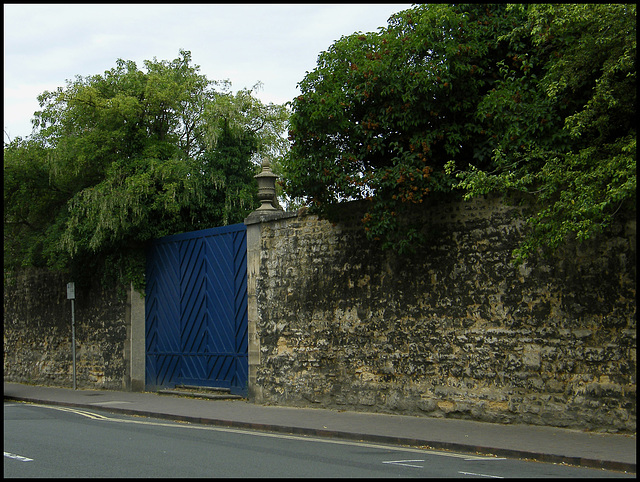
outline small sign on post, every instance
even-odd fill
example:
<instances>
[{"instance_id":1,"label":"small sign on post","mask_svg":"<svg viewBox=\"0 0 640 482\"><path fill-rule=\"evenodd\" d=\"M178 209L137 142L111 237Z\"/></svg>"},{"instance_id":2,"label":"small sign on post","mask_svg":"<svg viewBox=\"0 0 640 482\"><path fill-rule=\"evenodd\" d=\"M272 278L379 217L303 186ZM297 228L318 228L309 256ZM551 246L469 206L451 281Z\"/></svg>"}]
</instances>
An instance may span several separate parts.
<instances>
[{"instance_id":1,"label":"small sign on post","mask_svg":"<svg viewBox=\"0 0 640 482\"><path fill-rule=\"evenodd\" d=\"M67 284L67 299L70 300L74 300L75 298L75 283L73 282L71 282Z\"/></svg>"},{"instance_id":2,"label":"small sign on post","mask_svg":"<svg viewBox=\"0 0 640 482\"><path fill-rule=\"evenodd\" d=\"M76 370L75 335L75 314L74 310L75 290L75 283L70 281L67 285L67 299L71 300L72 322L72 349L73 371L73 389L76 390Z\"/></svg>"}]
</instances>

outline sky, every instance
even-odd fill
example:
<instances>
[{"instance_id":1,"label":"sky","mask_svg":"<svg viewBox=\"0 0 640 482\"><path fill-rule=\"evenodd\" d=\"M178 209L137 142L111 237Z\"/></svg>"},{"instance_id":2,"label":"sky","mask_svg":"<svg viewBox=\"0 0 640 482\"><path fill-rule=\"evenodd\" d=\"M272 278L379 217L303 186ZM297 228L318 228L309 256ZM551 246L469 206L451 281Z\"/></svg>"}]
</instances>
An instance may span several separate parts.
<instances>
[{"instance_id":1,"label":"sky","mask_svg":"<svg viewBox=\"0 0 640 482\"><path fill-rule=\"evenodd\" d=\"M39 108L37 97L46 90L51 91L80 76L101 74L116 66L116 59L133 60L142 69L144 60L172 60L179 57L179 49L191 51L192 61L209 80L230 80L233 92L262 83L262 88L254 93L264 103L284 103L299 95L298 83L304 79L306 73L315 69L318 55L342 36L358 32L375 32L384 27L392 14L410 8L409 4L94 4L4 4L4 141L30 135L33 115Z\"/></svg>"}]
</instances>

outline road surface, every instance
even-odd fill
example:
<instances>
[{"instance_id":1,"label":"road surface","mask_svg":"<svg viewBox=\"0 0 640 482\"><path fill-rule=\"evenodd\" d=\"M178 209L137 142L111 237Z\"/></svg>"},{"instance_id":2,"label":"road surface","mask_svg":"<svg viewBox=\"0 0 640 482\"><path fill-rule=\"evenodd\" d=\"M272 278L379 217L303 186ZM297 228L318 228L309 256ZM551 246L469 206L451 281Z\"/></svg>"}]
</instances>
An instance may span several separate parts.
<instances>
[{"instance_id":1,"label":"road surface","mask_svg":"<svg viewBox=\"0 0 640 482\"><path fill-rule=\"evenodd\" d=\"M49 405L4 402L4 477L312 477L461 477L484 478L531 477L634 477L629 474L608 471L535 462L342 440L227 428L208 425L181 423Z\"/></svg>"}]
</instances>

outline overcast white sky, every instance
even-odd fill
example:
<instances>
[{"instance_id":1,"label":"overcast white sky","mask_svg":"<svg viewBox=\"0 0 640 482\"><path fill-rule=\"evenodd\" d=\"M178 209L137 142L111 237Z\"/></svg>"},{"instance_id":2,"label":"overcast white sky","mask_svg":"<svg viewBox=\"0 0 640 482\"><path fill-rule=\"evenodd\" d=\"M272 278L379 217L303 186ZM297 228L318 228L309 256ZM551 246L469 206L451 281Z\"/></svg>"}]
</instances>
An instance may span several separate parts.
<instances>
[{"instance_id":1,"label":"overcast white sky","mask_svg":"<svg viewBox=\"0 0 640 482\"><path fill-rule=\"evenodd\" d=\"M297 83L315 68L319 53L328 49L335 40L358 31L373 32L386 25L389 17L394 13L410 8L409 4L151 4L4 4L4 141L31 134L31 120L35 111L39 110L37 96L46 90L53 90L78 76L97 75L115 66L116 59L134 60L141 69L143 60L173 60L179 56L179 48L191 51L193 61L210 80L231 80L233 92L245 87L249 88L259 81L263 83L263 89L255 94L264 102L284 103L298 95Z\"/></svg>"}]
</instances>

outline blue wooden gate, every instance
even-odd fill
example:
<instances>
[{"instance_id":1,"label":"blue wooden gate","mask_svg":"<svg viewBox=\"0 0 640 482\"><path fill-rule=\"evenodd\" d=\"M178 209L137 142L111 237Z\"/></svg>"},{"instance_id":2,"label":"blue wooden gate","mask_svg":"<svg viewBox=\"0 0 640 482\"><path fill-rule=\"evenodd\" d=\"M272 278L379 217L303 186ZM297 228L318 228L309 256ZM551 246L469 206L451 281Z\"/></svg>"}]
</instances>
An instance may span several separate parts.
<instances>
[{"instance_id":1,"label":"blue wooden gate","mask_svg":"<svg viewBox=\"0 0 640 482\"><path fill-rule=\"evenodd\" d=\"M246 396L248 376L246 230L245 224L228 226L169 236L154 240L147 256L145 316L146 320L146 385L150 388L170 388L180 384L229 388L232 393Z\"/></svg>"}]
</instances>

